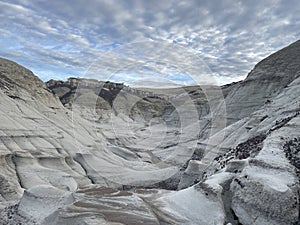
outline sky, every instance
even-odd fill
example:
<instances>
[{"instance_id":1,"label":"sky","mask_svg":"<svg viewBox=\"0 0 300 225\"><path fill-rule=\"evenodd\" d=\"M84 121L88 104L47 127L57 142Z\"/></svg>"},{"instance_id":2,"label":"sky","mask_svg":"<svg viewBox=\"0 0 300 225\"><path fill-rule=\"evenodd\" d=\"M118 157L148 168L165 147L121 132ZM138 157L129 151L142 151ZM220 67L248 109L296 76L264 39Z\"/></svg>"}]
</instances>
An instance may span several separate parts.
<instances>
[{"instance_id":1,"label":"sky","mask_svg":"<svg viewBox=\"0 0 300 225\"><path fill-rule=\"evenodd\" d=\"M244 79L256 63L276 51L299 39L300 39L300 0L246 0L242 1L234 0L190 0L186 1L172 0L38 0L0 0L0 57L11 59L30 69L43 80L56 79L64 80L70 77L90 77L102 80L110 80L120 82L134 86L147 86L160 87L166 85L189 85L197 83L207 83L224 84Z\"/></svg>"}]
</instances>

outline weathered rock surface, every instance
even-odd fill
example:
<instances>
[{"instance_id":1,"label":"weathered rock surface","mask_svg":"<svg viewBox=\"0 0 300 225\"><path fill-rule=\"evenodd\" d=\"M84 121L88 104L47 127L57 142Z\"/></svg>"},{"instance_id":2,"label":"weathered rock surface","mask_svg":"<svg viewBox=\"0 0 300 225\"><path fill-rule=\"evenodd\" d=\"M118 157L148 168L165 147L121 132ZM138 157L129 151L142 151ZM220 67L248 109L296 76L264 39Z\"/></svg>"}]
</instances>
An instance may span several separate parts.
<instances>
[{"instance_id":1,"label":"weathered rock surface","mask_svg":"<svg viewBox=\"0 0 300 225\"><path fill-rule=\"evenodd\" d=\"M151 90L136 90L120 84L73 78L66 81L48 81L47 86L28 70L9 60L0 59L0 171L0 224L79 224L180 224L283 225L294 225L299 223L299 192L300 86L300 43L299 41L260 62L249 74L245 81L222 87L187 87L182 90L155 91Z\"/></svg>"},{"instance_id":2,"label":"weathered rock surface","mask_svg":"<svg viewBox=\"0 0 300 225\"><path fill-rule=\"evenodd\" d=\"M44 83L36 76L29 70L21 66L14 62L1 58L0 59L0 90L8 96L13 99L26 101L31 103L32 106L35 106L34 101L36 100L43 103L49 107L56 108L62 105L61 104L60 101L51 94L48 89L45 83Z\"/></svg>"},{"instance_id":3,"label":"weathered rock surface","mask_svg":"<svg viewBox=\"0 0 300 225\"><path fill-rule=\"evenodd\" d=\"M228 121L231 123L250 115L252 113L272 101L272 98L279 94L281 91L295 79L300 76L300 54L299 50L300 46L300 41L297 41L289 46L271 55L257 64L244 81L237 84L234 89L229 92L226 98Z\"/></svg>"}]
</instances>

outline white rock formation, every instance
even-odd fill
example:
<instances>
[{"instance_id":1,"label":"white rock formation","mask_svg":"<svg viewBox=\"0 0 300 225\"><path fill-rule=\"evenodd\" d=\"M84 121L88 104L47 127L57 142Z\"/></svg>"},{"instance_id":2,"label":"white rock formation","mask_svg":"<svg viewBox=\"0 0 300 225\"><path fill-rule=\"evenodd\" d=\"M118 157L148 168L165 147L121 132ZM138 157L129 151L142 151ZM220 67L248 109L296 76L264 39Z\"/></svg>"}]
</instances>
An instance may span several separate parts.
<instances>
[{"instance_id":1,"label":"white rock formation","mask_svg":"<svg viewBox=\"0 0 300 225\"><path fill-rule=\"evenodd\" d=\"M8 60L0 59L0 202L0 224L49 224L53 225L100 224L181 224L281 225L294 225L299 222L300 116L300 40L259 63L244 81L222 87L223 97L218 87L202 87L201 91L194 87L185 88L184 92L176 90L168 90L173 96L163 97L163 93L155 94L155 90L139 91L118 84L71 78L68 82L48 81L48 87L28 70Z\"/></svg>"}]
</instances>

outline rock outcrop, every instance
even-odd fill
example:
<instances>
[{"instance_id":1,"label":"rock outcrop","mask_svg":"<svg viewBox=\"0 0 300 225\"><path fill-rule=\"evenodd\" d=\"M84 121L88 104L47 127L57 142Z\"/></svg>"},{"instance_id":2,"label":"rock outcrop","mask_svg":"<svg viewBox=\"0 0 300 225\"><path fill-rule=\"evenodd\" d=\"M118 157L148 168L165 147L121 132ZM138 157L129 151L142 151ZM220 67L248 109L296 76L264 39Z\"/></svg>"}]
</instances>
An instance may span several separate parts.
<instances>
[{"instance_id":1,"label":"rock outcrop","mask_svg":"<svg viewBox=\"0 0 300 225\"><path fill-rule=\"evenodd\" d=\"M229 124L241 119L249 115L272 101L272 98L276 96L295 79L300 76L300 54L299 50L300 46L300 41L297 41L289 46L271 55L257 64L244 81L235 86L235 88L228 93L226 100L228 120Z\"/></svg>"},{"instance_id":2,"label":"rock outcrop","mask_svg":"<svg viewBox=\"0 0 300 225\"><path fill-rule=\"evenodd\" d=\"M28 101L32 101L36 100L43 103L49 107L57 108L61 106L60 101L51 94L48 89L45 83L44 83L36 76L29 70L21 66L16 63L6 59L0 58L0 90L8 96L13 99Z\"/></svg>"}]
</instances>

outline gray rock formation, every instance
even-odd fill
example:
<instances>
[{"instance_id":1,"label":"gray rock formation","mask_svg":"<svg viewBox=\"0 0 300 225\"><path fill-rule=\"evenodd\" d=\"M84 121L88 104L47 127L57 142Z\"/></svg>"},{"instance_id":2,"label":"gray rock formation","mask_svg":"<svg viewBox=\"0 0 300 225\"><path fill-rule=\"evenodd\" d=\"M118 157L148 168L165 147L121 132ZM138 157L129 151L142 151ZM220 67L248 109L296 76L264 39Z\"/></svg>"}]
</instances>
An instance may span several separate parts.
<instances>
[{"instance_id":1,"label":"gray rock formation","mask_svg":"<svg viewBox=\"0 0 300 225\"><path fill-rule=\"evenodd\" d=\"M13 99L33 102L35 100L43 103L49 107L57 108L61 106L60 101L51 94L48 89L45 83L44 83L36 76L32 72L25 68L11 61L1 58L0 59L0 88L2 92L8 96Z\"/></svg>"},{"instance_id":2,"label":"gray rock formation","mask_svg":"<svg viewBox=\"0 0 300 225\"><path fill-rule=\"evenodd\" d=\"M294 225L299 223L299 199L300 93L300 42L298 41L257 64L244 81L221 87L209 86L164 90L138 90L119 84L84 79L72 78L67 81L50 81L45 84L27 69L6 59L0 59L0 160L0 224L49 224L54 225L65 224L180 224L283 225Z\"/></svg>"},{"instance_id":3,"label":"gray rock formation","mask_svg":"<svg viewBox=\"0 0 300 225\"><path fill-rule=\"evenodd\" d=\"M250 115L250 114L271 102L273 97L277 95L295 79L300 76L300 59L299 55L300 41L297 41L289 46L271 55L257 64L244 81L235 86L235 88L229 92L226 98L228 121L231 123Z\"/></svg>"}]
</instances>

